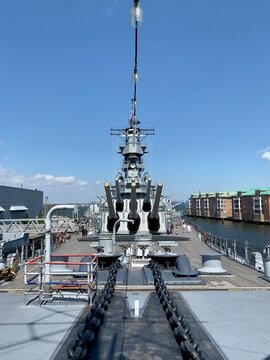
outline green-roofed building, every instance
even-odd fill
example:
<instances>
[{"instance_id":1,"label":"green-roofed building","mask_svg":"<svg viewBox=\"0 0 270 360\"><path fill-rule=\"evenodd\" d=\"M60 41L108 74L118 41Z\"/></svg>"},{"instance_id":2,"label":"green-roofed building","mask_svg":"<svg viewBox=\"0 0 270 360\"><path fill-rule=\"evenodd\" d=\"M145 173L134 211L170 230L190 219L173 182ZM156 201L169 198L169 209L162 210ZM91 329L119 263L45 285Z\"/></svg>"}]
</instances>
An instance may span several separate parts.
<instances>
[{"instance_id":1,"label":"green-roofed building","mask_svg":"<svg viewBox=\"0 0 270 360\"><path fill-rule=\"evenodd\" d=\"M187 215L202 217L220 219L228 219L238 221L262 223L270 223L270 187L264 187L262 188L245 189L237 191L204 192L195 193L190 196L189 202L189 206L187 210Z\"/></svg>"}]
</instances>

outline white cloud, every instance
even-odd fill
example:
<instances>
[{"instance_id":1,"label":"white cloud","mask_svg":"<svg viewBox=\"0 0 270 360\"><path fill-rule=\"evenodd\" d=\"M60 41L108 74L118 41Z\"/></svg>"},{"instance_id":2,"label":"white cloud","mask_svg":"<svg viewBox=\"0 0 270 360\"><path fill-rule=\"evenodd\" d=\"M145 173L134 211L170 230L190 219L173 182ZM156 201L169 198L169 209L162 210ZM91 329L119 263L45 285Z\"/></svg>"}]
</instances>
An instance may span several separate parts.
<instances>
[{"instance_id":1,"label":"white cloud","mask_svg":"<svg viewBox=\"0 0 270 360\"><path fill-rule=\"evenodd\" d=\"M0 165L0 182L2 185L11 186L16 186L20 185L24 183L26 178L22 175L19 175L13 170L8 169Z\"/></svg>"},{"instance_id":2,"label":"white cloud","mask_svg":"<svg viewBox=\"0 0 270 360\"><path fill-rule=\"evenodd\" d=\"M101 184L101 180L96 180L94 184L96 185L100 185Z\"/></svg>"},{"instance_id":3,"label":"white cloud","mask_svg":"<svg viewBox=\"0 0 270 360\"><path fill-rule=\"evenodd\" d=\"M40 188L42 186L56 186L60 185L71 186L75 188L81 188L79 189L85 188L89 185L88 182L87 182L83 180L77 179L73 176L57 176L45 174L36 174L34 178L39 184Z\"/></svg>"},{"instance_id":4,"label":"white cloud","mask_svg":"<svg viewBox=\"0 0 270 360\"><path fill-rule=\"evenodd\" d=\"M39 180L45 184L59 184L68 185L76 183L76 178L72 176L64 176L56 177L53 175L42 174L38 174L33 177L37 180Z\"/></svg>"},{"instance_id":5,"label":"white cloud","mask_svg":"<svg viewBox=\"0 0 270 360\"><path fill-rule=\"evenodd\" d=\"M266 148L266 149L259 151L259 153L261 157L261 159L265 160L270 161L270 148Z\"/></svg>"},{"instance_id":6,"label":"white cloud","mask_svg":"<svg viewBox=\"0 0 270 360\"><path fill-rule=\"evenodd\" d=\"M0 146L4 145L4 141L0 138Z\"/></svg>"},{"instance_id":7,"label":"white cloud","mask_svg":"<svg viewBox=\"0 0 270 360\"><path fill-rule=\"evenodd\" d=\"M262 159L270 161L270 151L269 150L265 152L261 155L261 157Z\"/></svg>"},{"instance_id":8,"label":"white cloud","mask_svg":"<svg viewBox=\"0 0 270 360\"><path fill-rule=\"evenodd\" d=\"M33 176L26 176L19 174L14 170L12 170L0 165L0 184L8 186L21 187L32 189L36 188L42 191L50 197L50 201L65 201L65 199L74 199L74 201L78 201L84 197L90 197L90 188L88 182L77 178L73 176L55 176L51 174L43 174L39 173ZM91 194L92 197L95 194Z\"/></svg>"},{"instance_id":9,"label":"white cloud","mask_svg":"<svg viewBox=\"0 0 270 360\"><path fill-rule=\"evenodd\" d=\"M88 186L88 182L81 180L77 180L76 183L77 186L81 188L84 188Z\"/></svg>"}]
</instances>

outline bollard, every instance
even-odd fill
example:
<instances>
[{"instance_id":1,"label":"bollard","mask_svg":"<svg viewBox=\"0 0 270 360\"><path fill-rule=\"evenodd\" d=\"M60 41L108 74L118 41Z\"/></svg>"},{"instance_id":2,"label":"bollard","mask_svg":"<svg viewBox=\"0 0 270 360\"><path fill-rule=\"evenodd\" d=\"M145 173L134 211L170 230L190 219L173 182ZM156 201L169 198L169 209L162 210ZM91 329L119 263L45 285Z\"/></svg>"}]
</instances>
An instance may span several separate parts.
<instances>
[{"instance_id":1,"label":"bollard","mask_svg":"<svg viewBox=\"0 0 270 360\"><path fill-rule=\"evenodd\" d=\"M267 257L265 260L264 267L264 271L265 277L270 278L270 257Z\"/></svg>"},{"instance_id":2,"label":"bollard","mask_svg":"<svg viewBox=\"0 0 270 360\"><path fill-rule=\"evenodd\" d=\"M265 247L266 258L270 258L270 245L268 242Z\"/></svg>"},{"instance_id":3,"label":"bollard","mask_svg":"<svg viewBox=\"0 0 270 360\"><path fill-rule=\"evenodd\" d=\"M209 252L211 253L201 253L202 259L202 267L199 269L198 270L200 274L223 274L227 273L227 270L223 269L221 263L221 257L222 255L218 253L213 253Z\"/></svg>"}]
</instances>

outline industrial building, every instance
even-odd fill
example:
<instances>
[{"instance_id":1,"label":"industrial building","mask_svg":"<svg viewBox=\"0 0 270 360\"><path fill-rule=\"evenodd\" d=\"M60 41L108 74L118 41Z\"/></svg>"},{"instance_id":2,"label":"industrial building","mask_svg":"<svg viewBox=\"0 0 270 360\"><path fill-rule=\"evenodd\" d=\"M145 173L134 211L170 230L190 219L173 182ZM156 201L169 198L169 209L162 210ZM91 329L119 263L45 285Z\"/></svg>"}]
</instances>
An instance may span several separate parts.
<instances>
[{"instance_id":1,"label":"industrial building","mask_svg":"<svg viewBox=\"0 0 270 360\"><path fill-rule=\"evenodd\" d=\"M34 190L6 186L0 185L0 219L15 219L34 218L42 214L43 208L43 192L36 189Z\"/></svg>"}]
</instances>

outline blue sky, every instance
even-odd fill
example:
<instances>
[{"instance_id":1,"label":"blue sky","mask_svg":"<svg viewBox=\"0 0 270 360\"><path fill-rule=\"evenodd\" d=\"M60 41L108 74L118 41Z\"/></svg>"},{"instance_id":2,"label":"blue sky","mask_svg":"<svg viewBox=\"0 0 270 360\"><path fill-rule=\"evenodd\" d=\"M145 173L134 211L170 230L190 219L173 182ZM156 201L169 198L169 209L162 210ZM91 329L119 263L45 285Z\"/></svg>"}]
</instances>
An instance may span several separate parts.
<instances>
[{"instance_id":1,"label":"blue sky","mask_svg":"<svg viewBox=\"0 0 270 360\"><path fill-rule=\"evenodd\" d=\"M103 181L113 181L121 166L121 158L117 151L122 140L109 135L111 126L125 127L130 115L130 100L132 96L133 30L128 21L132 0L0 0L0 184L42 189L51 202L88 202L103 193ZM144 13L144 23L139 32L139 60L138 117L143 127L155 127L156 135L145 140L149 152L144 159L145 166L155 182L164 181L164 192L176 199L187 199L191 193L202 191L221 191L270 186L270 45L270 0L240 0L171 0L167 2L159 0L140 0Z\"/></svg>"}]
</instances>

